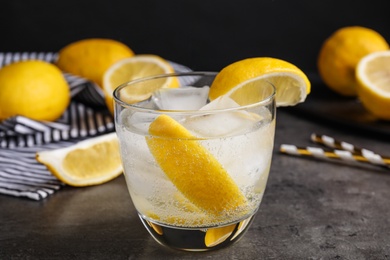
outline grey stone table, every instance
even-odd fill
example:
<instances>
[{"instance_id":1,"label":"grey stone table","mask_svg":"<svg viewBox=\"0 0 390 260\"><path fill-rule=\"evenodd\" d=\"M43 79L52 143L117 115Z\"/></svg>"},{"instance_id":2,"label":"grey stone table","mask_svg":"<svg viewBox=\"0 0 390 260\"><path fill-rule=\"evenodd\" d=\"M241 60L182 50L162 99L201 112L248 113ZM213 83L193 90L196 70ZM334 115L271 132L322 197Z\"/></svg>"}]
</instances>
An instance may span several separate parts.
<instances>
[{"instance_id":1,"label":"grey stone table","mask_svg":"<svg viewBox=\"0 0 390 260\"><path fill-rule=\"evenodd\" d=\"M277 129L273 162L271 172L263 202L252 226L244 238L232 246L221 250L201 253L191 253L167 249L157 244L146 231L139 220L126 189L125 182L122 176L108 183L99 186L83 188L66 187L42 202L38 202L5 196L0 196L0 259L390 259L390 171L369 166L359 166L328 162L285 155L278 152L281 143L290 143L303 146L313 145L310 141L310 133L327 134L369 149L384 153L389 152L389 141L374 134L357 133L354 129L342 128L323 123L313 122L285 109L279 109L277 117Z\"/></svg>"}]
</instances>

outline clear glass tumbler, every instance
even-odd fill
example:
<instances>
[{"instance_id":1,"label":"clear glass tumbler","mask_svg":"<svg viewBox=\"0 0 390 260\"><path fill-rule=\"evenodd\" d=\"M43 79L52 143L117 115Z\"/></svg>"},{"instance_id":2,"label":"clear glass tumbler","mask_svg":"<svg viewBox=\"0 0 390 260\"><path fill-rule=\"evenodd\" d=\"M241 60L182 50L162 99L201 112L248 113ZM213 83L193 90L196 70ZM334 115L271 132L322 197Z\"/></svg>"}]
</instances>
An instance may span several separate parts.
<instances>
[{"instance_id":1,"label":"clear glass tumbler","mask_svg":"<svg viewBox=\"0 0 390 260\"><path fill-rule=\"evenodd\" d=\"M191 72L162 75L135 80L119 86L114 93L116 130L118 135L125 178L132 201L143 224L155 240L161 244L173 248L191 251L204 251L216 249L232 244L241 238L250 225L260 205L265 189L270 169L274 141L275 121L275 89L271 84L262 82L258 87L262 91L255 91L246 105L238 104L234 99L225 95L210 102L208 93L216 74L212 72ZM154 94L149 93L155 89Z\"/></svg>"}]
</instances>

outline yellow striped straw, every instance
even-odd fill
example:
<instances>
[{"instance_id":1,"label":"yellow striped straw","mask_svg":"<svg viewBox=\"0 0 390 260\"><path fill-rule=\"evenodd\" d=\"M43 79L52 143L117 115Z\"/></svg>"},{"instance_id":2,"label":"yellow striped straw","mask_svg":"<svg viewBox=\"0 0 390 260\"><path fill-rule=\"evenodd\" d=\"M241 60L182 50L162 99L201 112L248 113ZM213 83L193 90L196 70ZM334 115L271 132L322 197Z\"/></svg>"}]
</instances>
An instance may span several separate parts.
<instances>
[{"instance_id":1,"label":"yellow striped straw","mask_svg":"<svg viewBox=\"0 0 390 260\"><path fill-rule=\"evenodd\" d=\"M335 148L330 151L325 150L321 148L315 147L298 147L294 145L288 144L282 144L280 148L280 152L291 155L310 157L321 159L330 160L335 160L347 162L358 162L367 163L388 168L390 168L390 158L383 156L372 151L367 149L357 147L351 144L346 142L340 141L329 136L323 135L311 134L311 140L316 143L321 144L328 147Z\"/></svg>"}]
</instances>

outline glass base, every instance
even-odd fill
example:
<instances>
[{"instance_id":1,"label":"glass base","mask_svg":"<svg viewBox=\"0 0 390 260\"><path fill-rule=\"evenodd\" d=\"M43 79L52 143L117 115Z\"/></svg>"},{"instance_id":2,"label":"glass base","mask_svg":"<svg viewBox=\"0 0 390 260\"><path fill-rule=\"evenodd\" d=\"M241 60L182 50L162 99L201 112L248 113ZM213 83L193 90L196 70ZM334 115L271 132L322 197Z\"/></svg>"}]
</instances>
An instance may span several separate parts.
<instances>
[{"instance_id":1,"label":"glass base","mask_svg":"<svg viewBox=\"0 0 390 260\"><path fill-rule=\"evenodd\" d=\"M163 225L153 222L144 218L139 214L140 219L153 238L159 243L170 248L187 251L207 251L219 249L230 245L238 241L245 233L254 219L254 215L235 223L219 227L205 228L198 228L200 229L177 227Z\"/></svg>"}]
</instances>

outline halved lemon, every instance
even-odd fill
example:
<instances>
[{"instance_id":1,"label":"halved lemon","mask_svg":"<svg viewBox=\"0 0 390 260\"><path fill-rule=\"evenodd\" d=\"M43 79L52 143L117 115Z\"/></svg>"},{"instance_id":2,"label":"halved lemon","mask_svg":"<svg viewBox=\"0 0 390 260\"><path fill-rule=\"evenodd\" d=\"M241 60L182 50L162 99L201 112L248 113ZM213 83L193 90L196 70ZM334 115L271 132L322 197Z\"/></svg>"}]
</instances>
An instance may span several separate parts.
<instances>
[{"instance_id":1,"label":"halved lemon","mask_svg":"<svg viewBox=\"0 0 390 260\"><path fill-rule=\"evenodd\" d=\"M53 175L66 184L73 186L87 186L101 184L113 179L120 175L122 172L122 166L119 151L119 145L116 133L111 133L88 139L67 147L52 150L36 152L36 160L46 166Z\"/></svg>"},{"instance_id":2,"label":"halved lemon","mask_svg":"<svg viewBox=\"0 0 390 260\"><path fill-rule=\"evenodd\" d=\"M249 99L254 96L254 91L258 91L258 85L268 82L274 85L276 89L276 102L277 106L292 106L304 101L310 92L311 86L310 82L304 72L294 65L286 61L269 57L258 57L254 58L250 58L238 61L227 66L218 73L210 88L209 98L213 100L223 95L231 96L237 103L242 104L250 103Z\"/></svg>"},{"instance_id":3,"label":"halved lemon","mask_svg":"<svg viewBox=\"0 0 390 260\"><path fill-rule=\"evenodd\" d=\"M360 59L366 55L378 51L389 50L389 45L384 37L373 29L360 26L347 26L338 29L325 40L320 49L317 61L318 71L324 83L334 92L344 96L357 96L357 84L355 75L357 65Z\"/></svg>"},{"instance_id":4,"label":"halved lemon","mask_svg":"<svg viewBox=\"0 0 390 260\"><path fill-rule=\"evenodd\" d=\"M112 113L113 111L113 91L121 84L140 78L162 74L173 73L174 69L168 61L156 55L135 55L135 56L121 60L112 65L104 74L103 79L103 88L107 106ZM169 78L163 79L157 85L155 80L154 84L147 84L142 87L138 87L130 89L126 100L129 103L135 103L149 98L153 92L159 88L173 88L179 86L178 81L173 77Z\"/></svg>"},{"instance_id":5,"label":"halved lemon","mask_svg":"<svg viewBox=\"0 0 390 260\"><path fill-rule=\"evenodd\" d=\"M356 76L358 83L357 91L359 99L360 99L364 107L375 116L381 119L390 120L390 51L381 51L379 52L375 52L367 55L362 58L357 65Z\"/></svg>"}]
</instances>

